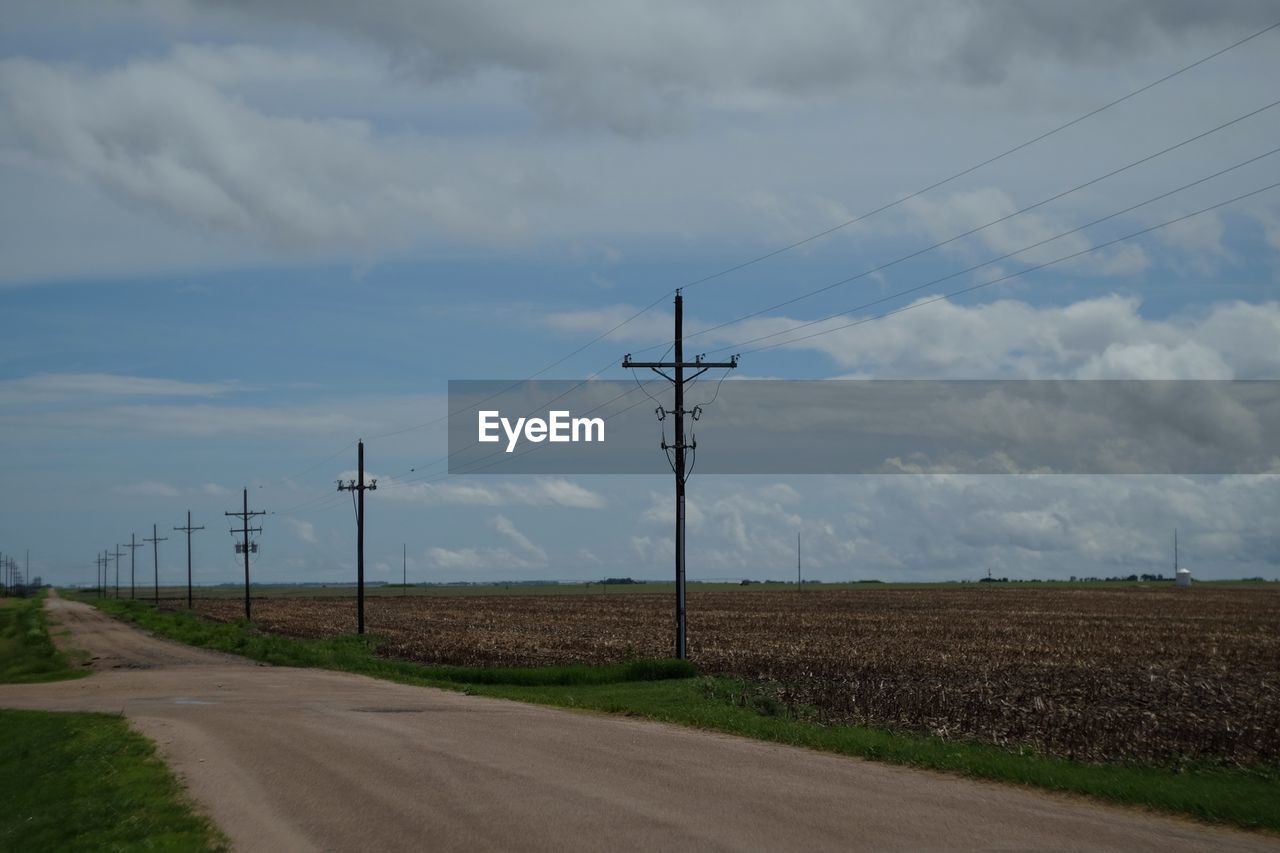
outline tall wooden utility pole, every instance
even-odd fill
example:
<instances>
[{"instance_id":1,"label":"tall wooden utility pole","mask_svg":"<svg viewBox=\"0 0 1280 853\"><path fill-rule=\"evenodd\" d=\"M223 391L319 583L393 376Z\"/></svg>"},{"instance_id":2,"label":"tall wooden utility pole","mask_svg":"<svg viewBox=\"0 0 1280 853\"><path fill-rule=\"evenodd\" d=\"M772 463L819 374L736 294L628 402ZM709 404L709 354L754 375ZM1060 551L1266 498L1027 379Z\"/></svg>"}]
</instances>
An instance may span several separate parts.
<instances>
[{"instance_id":1,"label":"tall wooden utility pole","mask_svg":"<svg viewBox=\"0 0 1280 853\"><path fill-rule=\"evenodd\" d=\"M114 557L115 567L115 598L119 600L119 558L124 554L119 550L121 546L117 544L114 551L110 556Z\"/></svg>"},{"instance_id":2,"label":"tall wooden utility pole","mask_svg":"<svg viewBox=\"0 0 1280 853\"><path fill-rule=\"evenodd\" d=\"M686 412L684 404L685 384L712 368L735 368L739 357L733 356L729 362L705 362L700 354L692 363L683 361L682 294L677 289L674 300L674 362L633 362L628 353L624 358L622 367L639 369L648 368L671 382L674 390L674 409L668 410L659 406L658 413L660 421L668 415L675 417L674 444L668 445L664 438L661 446L664 452L674 450L674 461L668 452L668 460L675 476L676 500L675 563L676 585L676 658L687 659L685 527L686 450L696 450L696 441L685 443L684 418L687 413L697 420L700 414L700 406ZM694 369L694 373L686 378L684 372L686 368ZM665 373L666 368L673 370L672 376Z\"/></svg>"},{"instance_id":3,"label":"tall wooden utility pole","mask_svg":"<svg viewBox=\"0 0 1280 853\"><path fill-rule=\"evenodd\" d=\"M136 534L131 532L131 542L127 545L122 547L130 547L130 554L131 558L130 565L130 583L131 601L136 595L135 562L136 548L143 547L143 543L136 542Z\"/></svg>"},{"instance_id":4,"label":"tall wooden utility pole","mask_svg":"<svg viewBox=\"0 0 1280 853\"><path fill-rule=\"evenodd\" d=\"M245 620L251 620L250 579L250 554L251 550L256 550L256 543L252 543L252 549L249 534L262 531L262 527L250 527L250 522L253 517L265 515L265 511L249 511L247 496L247 487L243 491L243 510L238 512L224 512L224 516L233 516L242 519L242 527L239 529L231 528L232 535L239 533L243 535L243 543L237 543L236 550L244 554L245 588Z\"/></svg>"},{"instance_id":5,"label":"tall wooden utility pole","mask_svg":"<svg viewBox=\"0 0 1280 853\"><path fill-rule=\"evenodd\" d=\"M203 530L204 526L193 527L191 523L191 513L189 509L187 512L187 523L185 527L174 527L174 531L185 531L187 535L187 563L188 585L188 609L193 609L192 580L191 539L191 532L198 530Z\"/></svg>"},{"instance_id":6,"label":"tall wooden utility pole","mask_svg":"<svg viewBox=\"0 0 1280 853\"><path fill-rule=\"evenodd\" d=\"M167 541L167 537L158 537L157 525L153 524L153 537L149 539L144 538L143 542L151 542L153 546L154 591L154 602L157 607L159 603L158 588L158 541Z\"/></svg>"},{"instance_id":7,"label":"tall wooden utility pole","mask_svg":"<svg viewBox=\"0 0 1280 853\"><path fill-rule=\"evenodd\" d=\"M376 478L366 485L364 479L364 446L361 438L358 442L358 480L350 480L345 483L341 480L337 480L338 491L352 491L357 497L358 506L356 510L357 530L357 608L358 612L357 625L359 635L365 633L364 588L364 499L366 490L376 490Z\"/></svg>"}]
</instances>

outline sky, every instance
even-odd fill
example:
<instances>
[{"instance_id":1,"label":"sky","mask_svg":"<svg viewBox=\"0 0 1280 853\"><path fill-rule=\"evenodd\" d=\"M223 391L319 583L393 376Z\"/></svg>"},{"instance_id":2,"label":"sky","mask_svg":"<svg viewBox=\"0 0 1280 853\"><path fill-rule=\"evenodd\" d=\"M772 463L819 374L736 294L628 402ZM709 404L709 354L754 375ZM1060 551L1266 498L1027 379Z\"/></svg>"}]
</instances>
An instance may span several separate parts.
<instances>
[{"instance_id":1,"label":"sky","mask_svg":"<svg viewBox=\"0 0 1280 853\"><path fill-rule=\"evenodd\" d=\"M244 490L262 517L253 577L266 583L355 580L355 511L333 481L355 476L357 438L379 489L366 494L366 567L369 580L425 582L671 577L674 513L671 477L448 474L445 423L449 380L624 379L623 354L662 354L671 337L673 289L684 288L686 354L743 355L735 377L782 379L1280 379L1280 104L1280 27L1274 3L1177 0L729 4L713 1L580 3L103 0L50 3L2 0L0 81L0 548L52 583L93 583L96 554L156 533L167 540L136 551L138 577L185 578L185 514L191 510L196 582L234 582L242 571L228 531ZM1233 476L920 475L693 476L689 482L689 577L705 579L794 578L796 532L804 538L804 575L817 580L946 580L1172 573L1172 528L1196 577L1280 577L1280 463Z\"/></svg>"}]
</instances>

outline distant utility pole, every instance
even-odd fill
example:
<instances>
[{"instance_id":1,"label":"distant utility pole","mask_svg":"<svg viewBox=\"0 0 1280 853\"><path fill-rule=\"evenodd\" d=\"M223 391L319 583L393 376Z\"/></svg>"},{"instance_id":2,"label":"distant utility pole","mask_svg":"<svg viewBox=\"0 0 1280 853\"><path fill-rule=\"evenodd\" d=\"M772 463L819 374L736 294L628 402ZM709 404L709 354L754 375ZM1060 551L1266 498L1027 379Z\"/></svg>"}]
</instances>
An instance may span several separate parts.
<instances>
[{"instance_id":1,"label":"distant utility pole","mask_svg":"<svg viewBox=\"0 0 1280 853\"><path fill-rule=\"evenodd\" d=\"M261 527L251 527L250 522L253 517L266 515L265 511L250 511L248 506L247 493L247 487L243 491L243 507L242 511L223 512L225 516L240 517L243 526L239 529L231 528L232 535L239 533L243 535L243 543L237 543L236 551L244 553L245 587L245 620L251 620L250 585L250 559L251 543L248 536L252 533L261 532ZM257 549L256 543L252 543L252 551Z\"/></svg>"},{"instance_id":2,"label":"distant utility pole","mask_svg":"<svg viewBox=\"0 0 1280 853\"><path fill-rule=\"evenodd\" d=\"M712 368L736 368L738 359L736 355L728 362L705 362L701 354L692 362L683 361L682 294L678 288L674 300L674 362L633 362L628 353L624 358L622 367L634 369L648 368L672 383L674 394L674 408L670 410L660 406L657 411L660 421L670 414L675 418L674 433L674 444L668 446L664 436L661 446L664 451L674 450L674 460L667 454L675 477L676 497L675 566L676 584L676 658L687 659L685 532L686 505L685 490L688 475L686 471L686 450L696 450L696 440L686 444L684 430L684 419L687 413L696 421L701 413L699 406L687 412L684 403L685 384ZM694 373L686 378L684 372L685 368L694 369ZM674 374L668 375L664 369L671 369Z\"/></svg>"},{"instance_id":3,"label":"distant utility pole","mask_svg":"<svg viewBox=\"0 0 1280 853\"><path fill-rule=\"evenodd\" d=\"M203 530L204 526L193 527L191 524L191 513L189 509L187 512L187 523L185 527L175 527L174 531L185 531L187 535L187 558L188 580L188 609L193 609L192 580L191 547L191 533L196 530Z\"/></svg>"},{"instance_id":4,"label":"distant utility pole","mask_svg":"<svg viewBox=\"0 0 1280 853\"><path fill-rule=\"evenodd\" d=\"M364 446L361 438L358 442L358 480L349 480L345 485L341 479L337 481L338 491L351 491L358 496L358 507L356 511L357 529L357 588L358 634L365 634L364 589L364 499L366 490L376 490L376 478L366 485L364 481Z\"/></svg>"},{"instance_id":5,"label":"distant utility pole","mask_svg":"<svg viewBox=\"0 0 1280 853\"><path fill-rule=\"evenodd\" d=\"M101 598L103 593L103 578L105 575L105 557L102 555L106 552L100 552L97 558L97 579L96 581L98 598Z\"/></svg>"},{"instance_id":6,"label":"distant utility pole","mask_svg":"<svg viewBox=\"0 0 1280 853\"><path fill-rule=\"evenodd\" d=\"M114 557L115 565L115 598L119 600L119 558L124 554L118 550L121 546L117 544L114 552L110 555Z\"/></svg>"},{"instance_id":7,"label":"distant utility pole","mask_svg":"<svg viewBox=\"0 0 1280 853\"><path fill-rule=\"evenodd\" d=\"M143 543L136 542L136 534L131 532L131 542L127 545L122 547L128 547L131 549L130 554L131 559L130 564L130 581L131 601L135 598L136 587L135 580L135 562L136 548L143 547Z\"/></svg>"},{"instance_id":8,"label":"distant utility pole","mask_svg":"<svg viewBox=\"0 0 1280 853\"><path fill-rule=\"evenodd\" d=\"M158 588L158 541L167 541L167 537L158 537L157 529L157 525L153 524L153 537L149 539L144 538L143 542L151 542L153 546L154 589L154 598L155 604L158 608L159 603Z\"/></svg>"}]
</instances>

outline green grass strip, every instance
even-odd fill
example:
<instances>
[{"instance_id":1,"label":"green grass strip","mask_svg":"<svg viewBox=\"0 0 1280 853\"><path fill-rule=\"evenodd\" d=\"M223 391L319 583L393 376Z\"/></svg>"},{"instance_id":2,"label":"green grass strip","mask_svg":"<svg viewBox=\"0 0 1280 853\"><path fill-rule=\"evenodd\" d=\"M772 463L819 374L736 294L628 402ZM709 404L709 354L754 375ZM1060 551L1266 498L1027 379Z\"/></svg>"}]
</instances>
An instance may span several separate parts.
<instances>
[{"instance_id":1,"label":"green grass strip","mask_svg":"<svg viewBox=\"0 0 1280 853\"><path fill-rule=\"evenodd\" d=\"M105 714L0 710L0 804L0 851L197 851L226 850L225 841L209 821L194 813L175 778L155 755L151 741L129 729L123 718Z\"/></svg>"},{"instance_id":2,"label":"green grass strip","mask_svg":"<svg viewBox=\"0 0 1280 853\"><path fill-rule=\"evenodd\" d=\"M92 602L106 611L166 637L275 664L339 669L406 683L462 689L467 693L575 709L626 714L851 756L1097 798L1111 803L1134 805L1249 829L1280 831L1280 768L1202 768L1182 769L1078 762L1042 755L1029 750L1011 751L987 744L887 731L860 726L822 725L794 715L758 688L728 677L688 677L695 672L685 661L636 661L609 667L496 668L432 667L376 657L376 639L348 636L327 640L301 640L262 633L248 623L214 624L187 612L158 612L146 604L104 600Z\"/></svg>"},{"instance_id":3,"label":"green grass strip","mask_svg":"<svg viewBox=\"0 0 1280 853\"><path fill-rule=\"evenodd\" d=\"M88 671L73 669L50 640L41 598L17 599L0 600L0 683L37 683L77 678L87 675Z\"/></svg>"},{"instance_id":4,"label":"green grass strip","mask_svg":"<svg viewBox=\"0 0 1280 853\"><path fill-rule=\"evenodd\" d=\"M189 611L157 611L152 605L137 601L85 599L107 613L171 639L207 649L228 652L275 665L334 669L415 684L496 684L534 686L566 686L692 678L698 671L685 660L636 660L605 666L572 665L527 668L431 666L380 657L373 653L382 640L374 635L345 635L333 638L305 640L261 632L247 622L218 623L205 620Z\"/></svg>"},{"instance_id":5,"label":"green grass strip","mask_svg":"<svg viewBox=\"0 0 1280 853\"><path fill-rule=\"evenodd\" d=\"M794 717L764 697L751 702L752 686L723 676L675 682L624 684L567 689L527 688L479 685L468 688L469 693L585 710L627 714L851 756L1068 793L1085 795L1118 804L1135 805L1244 828L1280 831L1280 768L1201 768L1179 772L1163 768L1077 762L1038 754L1029 750L1016 752L985 744L888 731L858 726L826 726Z\"/></svg>"}]
</instances>

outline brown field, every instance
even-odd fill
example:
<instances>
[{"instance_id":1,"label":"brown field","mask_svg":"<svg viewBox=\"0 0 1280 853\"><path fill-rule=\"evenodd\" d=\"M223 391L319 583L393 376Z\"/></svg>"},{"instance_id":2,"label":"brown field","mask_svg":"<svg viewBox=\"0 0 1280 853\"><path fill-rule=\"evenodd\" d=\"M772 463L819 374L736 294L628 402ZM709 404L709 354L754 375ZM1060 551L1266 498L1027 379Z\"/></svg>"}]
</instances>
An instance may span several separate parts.
<instances>
[{"instance_id":1,"label":"brown field","mask_svg":"<svg viewBox=\"0 0 1280 853\"><path fill-rule=\"evenodd\" d=\"M751 680L793 708L829 722L848 722L1019 746L1078 759L1181 763L1186 761L1280 764L1280 589L1265 587L1071 589L1001 589L985 587L693 593L689 599L689 654L704 672L732 674ZM380 654L438 664L525 665L614 662L630 657L669 657L673 640L672 597L637 594L622 596L420 597L367 599L368 630L385 638ZM354 598L257 599L254 620L264 630L302 637L325 637L354 631ZM199 612L218 620L237 619L243 605L233 599L198 600Z\"/></svg>"}]
</instances>

